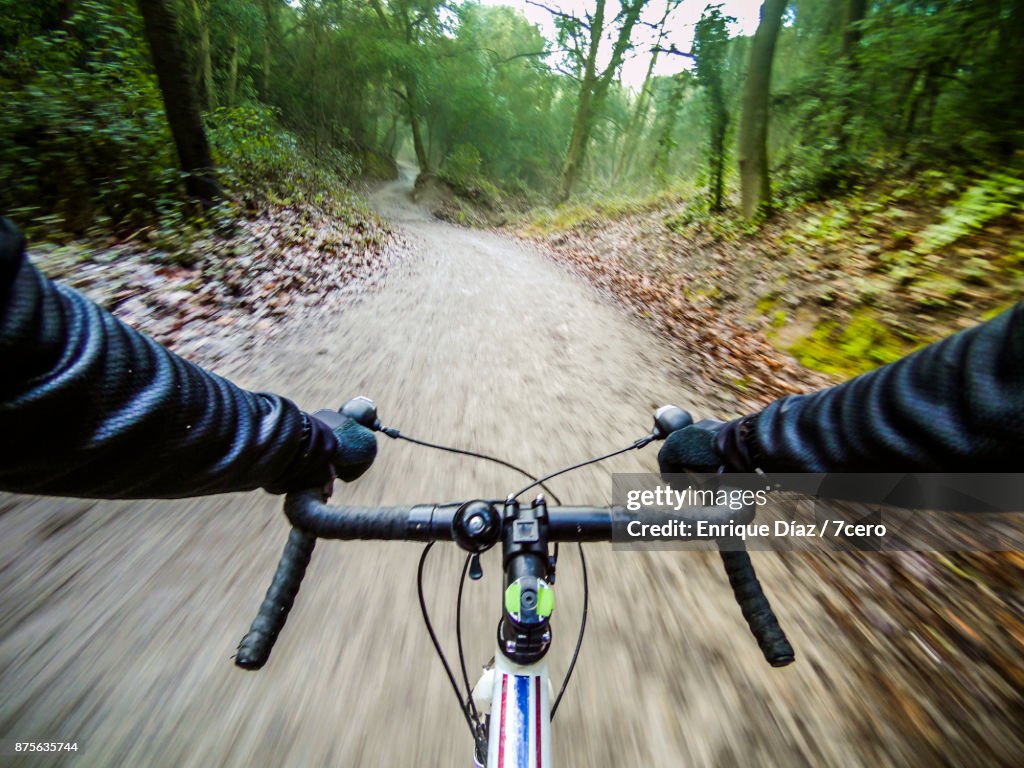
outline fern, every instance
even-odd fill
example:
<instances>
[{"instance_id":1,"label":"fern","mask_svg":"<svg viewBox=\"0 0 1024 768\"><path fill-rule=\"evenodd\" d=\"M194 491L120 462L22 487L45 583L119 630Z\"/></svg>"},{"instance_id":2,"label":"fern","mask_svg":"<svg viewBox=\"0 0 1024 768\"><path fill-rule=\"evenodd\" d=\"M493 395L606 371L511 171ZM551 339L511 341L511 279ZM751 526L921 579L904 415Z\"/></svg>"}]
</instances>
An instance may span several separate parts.
<instances>
[{"instance_id":1,"label":"fern","mask_svg":"<svg viewBox=\"0 0 1024 768\"><path fill-rule=\"evenodd\" d=\"M951 205L942 210L942 220L924 230L919 244L914 250L920 253L929 253L950 245L965 236L981 229L988 223L1024 205L1024 180L1004 173L998 173L983 179L969 188Z\"/></svg>"}]
</instances>

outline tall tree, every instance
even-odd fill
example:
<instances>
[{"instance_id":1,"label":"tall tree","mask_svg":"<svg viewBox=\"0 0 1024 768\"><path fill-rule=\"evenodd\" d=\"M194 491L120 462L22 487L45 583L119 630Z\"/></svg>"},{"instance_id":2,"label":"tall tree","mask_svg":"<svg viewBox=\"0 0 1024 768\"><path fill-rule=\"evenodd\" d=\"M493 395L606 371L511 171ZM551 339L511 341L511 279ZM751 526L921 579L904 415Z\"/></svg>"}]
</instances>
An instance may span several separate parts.
<instances>
[{"instance_id":1,"label":"tall tree","mask_svg":"<svg viewBox=\"0 0 1024 768\"><path fill-rule=\"evenodd\" d=\"M695 60L697 79L705 92L707 107L709 134L709 149L711 210L718 211L722 209L726 140L729 124L729 112L726 100L725 73L727 64L728 24L736 20L732 17L722 15L720 5L707 7L696 25L692 55Z\"/></svg>"},{"instance_id":2,"label":"tall tree","mask_svg":"<svg viewBox=\"0 0 1024 768\"><path fill-rule=\"evenodd\" d=\"M263 18L261 47L259 93L262 99L269 102L271 97L271 89L273 57L273 47L279 31L279 21L278 16L280 9L280 0L260 0L260 4Z\"/></svg>"},{"instance_id":3,"label":"tall tree","mask_svg":"<svg viewBox=\"0 0 1024 768\"><path fill-rule=\"evenodd\" d=\"M760 210L770 205L771 197L767 143L771 74L774 52L787 0L767 0L762 7L761 20L753 39L742 99L739 141L739 160L742 214L750 219Z\"/></svg>"},{"instance_id":4,"label":"tall tree","mask_svg":"<svg viewBox=\"0 0 1024 768\"><path fill-rule=\"evenodd\" d=\"M856 50L861 38L860 24L863 20L867 11L867 0L847 0L843 10L842 43L838 65L849 84L843 91L839 99L838 113L839 117L835 126L838 161L841 165L847 156L851 144L854 138L851 117L855 108L854 84L857 78L857 61Z\"/></svg>"},{"instance_id":5,"label":"tall tree","mask_svg":"<svg viewBox=\"0 0 1024 768\"><path fill-rule=\"evenodd\" d=\"M671 12L678 7L682 0L666 0L664 12L656 27L657 36L652 50L644 80L624 135L623 147L613 174L613 183L629 175L640 141L640 135L647 120L652 97L655 68L662 50L661 45L667 33L666 25Z\"/></svg>"},{"instance_id":6,"label":"tall tree","mask_svg":"<svg viewBox=\"0 0 1024 768\"><path fill-rule=\"evenodd\" d=\"M181 41L175 10L171 0L138 0L138 6L143 19L144 29L161 92L167 117L182 169L186 175L185 181L188 194L206 210L222 195L215 173L213 160L203 126L194 81L186 64L187 60Z\"/></svg>"},{"instance_id":7,"label":"tall tree","mask_svg":"<svg viewBox=\"0 0 1024 768\"><path fill-rule=\"evenodd\" d=\"M212 58L210 32L210 0L192 0L192 10L195 27L197 63L195 69L198 96L201 107L206 110L213 109L215 105L215 98L212 69Z\"/></svg>"},{"instance_id":8,"label":"tall tree","mask_svg":"<svg viewBox=\"0 0 1024 768\"><path fill-rule=\"evenodd\" d=\"M227 82L225 92L227 107L233 107L236 105L238 82L239 48L238 33L233 29L228 32L227 58L228 56L227 75Z\"/></svg>"},{"instance_id":9,"label":"tall tree","mask_svg":"<svg viewBox=\"0 0 1024 768\"><path fill-rule=\"evenodd\" d=\"M861 38L859 23L863 20L867 11L867 0L847 0L844 6L843 33L841 55L843 59L852 59L855 49Z\"/></svg>"},{"instance_id":10,"label":"tall tree","mask_svg":"<svg viewBox=\"0 0 1024 768\"><path fill-rule=\"evenodd\" d=\"M398 85L393 91L403 103L412 136L414 149L421 173L428 173L432 167L429 144L425 137L424 114L425 108L421 91L421 71L427 69L432 62L429 43L441 36L442 28L440 12L448 0L388 0L386 6L379 0L369 0L375 16L381 29L394 47L394 68Z\"/></svg>"},{"instance_id":11,"label":"tall tree","mask_svg":"<svg viewBox=\"0 0 1024 768\"><path fill-rule=\"evenodd\" d=\"M618 12L610 19L606 19L606 0L596 0L593 14L586 12L582 18L558 8L554 8L532 0L526 1L552 13L559 31L560 41L567 49L579 82L579 93L572 131L561 176L559 198L563 201L569 197L579 178L596 121L612 83L622 64L625 55L631 46L632 33L648 0L621 0ZM611 47L609 59L603 69L598 66L598 56L605 34L609 35Z\"/></svg>"},{"instance_id":12,"label":"tall tree","mask_svg":"<svg viewBox=\"0 0 1024 768\"><path fill-rule=\"evenodd\" d=\"M687 90L692 84L693 77L686 69L672 77L667 88L667 95L664 106L659 110L652 133L655 137L655 148L651 158L651 170L657 183L664 184L668 178L668 165L675 143L673 139L680 109Z\"/></svg>"}]
</instances>

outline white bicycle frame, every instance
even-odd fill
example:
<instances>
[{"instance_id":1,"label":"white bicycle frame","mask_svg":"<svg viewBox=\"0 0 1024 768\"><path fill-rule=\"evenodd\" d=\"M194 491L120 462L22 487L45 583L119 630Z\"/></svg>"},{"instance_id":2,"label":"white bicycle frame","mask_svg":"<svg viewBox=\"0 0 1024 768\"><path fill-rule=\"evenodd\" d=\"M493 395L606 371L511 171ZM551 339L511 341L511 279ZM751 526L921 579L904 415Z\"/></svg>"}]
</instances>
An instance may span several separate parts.
<instances>
[{"instance_id":1,"label":"white bicycle frame","mask_svg":"<svg viewBox=\"0 0 1024 768\"><path fill-rule=\"evenodd\" d=\"M546 659L529 666L516 665L499 651L495 655L494 666L486 670L472 693L482 714L491 714L489 722L487 768L551 768L550 705L551 690ZM473 768L485 768L474 757Z\"/></svg>"}]
</instances>

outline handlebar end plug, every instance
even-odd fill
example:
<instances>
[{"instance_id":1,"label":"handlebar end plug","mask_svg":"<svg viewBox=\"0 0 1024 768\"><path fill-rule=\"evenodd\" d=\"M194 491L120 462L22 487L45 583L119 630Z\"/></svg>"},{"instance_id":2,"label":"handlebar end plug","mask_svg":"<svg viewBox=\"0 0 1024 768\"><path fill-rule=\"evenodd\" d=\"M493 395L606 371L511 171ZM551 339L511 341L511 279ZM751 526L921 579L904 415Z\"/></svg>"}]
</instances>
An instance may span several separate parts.
<instances>
[{"instance_id":1,"label":"handlebar end plug","mask_svg":"<svg viewBox=\"0 0 1024 768\"><path fill-rule=\"evenodd\" d=\"M654 426L652 432L653 437L658 440L664 439L673 432L684 428L693 424L693 418L688 412L675 405L664 405L657 410L654 415Z\"/></svg>"},{"instance_id":2,"label":"handlebar end plug","mask_svg":"<svg viewBox=\"0 0 1024 768\"><path fill-rule=\"evenodd\" d=\"M358 396L349 400L339 409L339 413L374 431L380 431L381 423L378 417L375 402L366 396Z\"/></svg>"}]
</instances>

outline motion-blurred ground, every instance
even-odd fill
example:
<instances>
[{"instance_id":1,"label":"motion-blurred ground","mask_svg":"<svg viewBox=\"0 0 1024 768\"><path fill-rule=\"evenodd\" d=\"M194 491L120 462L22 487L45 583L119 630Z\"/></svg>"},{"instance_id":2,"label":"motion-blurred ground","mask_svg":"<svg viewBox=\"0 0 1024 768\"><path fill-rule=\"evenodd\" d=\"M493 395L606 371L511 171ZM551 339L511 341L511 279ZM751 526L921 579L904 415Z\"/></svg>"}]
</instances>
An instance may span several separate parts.
<instances>
[{"instance_id":1,"label":"motion-blurred ground","mask_svg":"<svg viewBox=\"0 0 1024 768\"><path fill-rule=\"evenodd\" d=\"M77 742L74 756L0 759L10 765L309 766L459 765L469 762L469 739L419 617L415 591L416 545L321 543L288 626L267 669L256 674L237 671L229 659L263 594L287 531L277 498L252 494L193 501L120 503L2 497L0 508L0 738ZM798 663L781 671L767 668L745 628L715 556L690 553L626 553L592 545L590 627L572 686L555 722L555 756L563 766L1018 764L1024 753L1019 586L1020 560L974 557L760 555L759 574L798 653ZM644 432L655 406L672 401L708 416L712 409L687 387L679 356L557 265L507 239L441 224L412 207L399 183L377 194L377 206L409 236L410 252L382 286L342 312L308 310L266 346L226 352L217 369L248 387L282 392L309 409L338 403L358 392L374 396L385 421L415 436L495 453L536 472L627 444ZM517 487L517 477L488 465L388 441L368 477L338 492L338 499L381 504L501 495ZM494 554L484 559L485 580L468 588L466 624L470 668L489 659L500 590ZM608 503L613 471L655 470L653 448L559 479L554 487L568 503ZM556 679L564 670L575 639L581 593L575 554L563 548L552 664ZM461 556L452 548L437 548L427 571L436 623L451 646L454 593Z\"/></svg>"}]
</instances>

